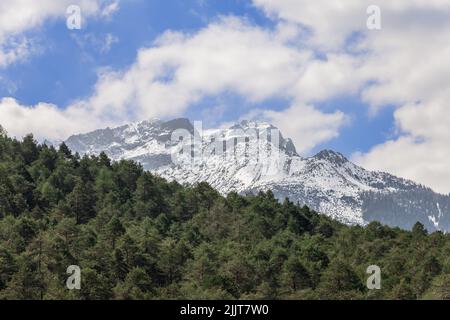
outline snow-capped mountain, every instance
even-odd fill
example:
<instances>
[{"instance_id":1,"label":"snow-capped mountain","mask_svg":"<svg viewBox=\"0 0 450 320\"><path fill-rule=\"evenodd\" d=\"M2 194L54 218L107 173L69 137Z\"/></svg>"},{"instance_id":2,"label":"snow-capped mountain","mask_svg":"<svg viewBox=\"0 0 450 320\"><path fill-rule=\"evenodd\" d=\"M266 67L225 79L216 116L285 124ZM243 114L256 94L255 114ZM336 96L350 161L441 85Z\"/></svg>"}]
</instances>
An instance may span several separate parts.
<instances>
[{"instance_id":1,"label":"snow-capped mountain","mask_svg":"<svg viewBox=\"0 0 450 320\"><path fill-rule=\"evenodd\" d=\"M365 224L371 221L378 221L390 225L409 229L419 220L431 231L437 230L450 231L450 196L436 194L431 190L415 183L386 173L368 171L352 163L341 154L330 150L324 150L312 157L305 158L298 155L291 140L286 138L272 125L261 122L245 121L225 129L204 130L199 126L186 119L178 119L170 121L153 120L112 128L102 129L89 133L70 137L65 143L76 153L96 155L103 151L114 160L125 159L138 161L147 169L167 179L189 184L203 181L207 182L224 194L233 191L244 193L271 190L280 200L287 197L292 201L307 205L318 211L347 224Z\"/></svg>"}]
</instances>

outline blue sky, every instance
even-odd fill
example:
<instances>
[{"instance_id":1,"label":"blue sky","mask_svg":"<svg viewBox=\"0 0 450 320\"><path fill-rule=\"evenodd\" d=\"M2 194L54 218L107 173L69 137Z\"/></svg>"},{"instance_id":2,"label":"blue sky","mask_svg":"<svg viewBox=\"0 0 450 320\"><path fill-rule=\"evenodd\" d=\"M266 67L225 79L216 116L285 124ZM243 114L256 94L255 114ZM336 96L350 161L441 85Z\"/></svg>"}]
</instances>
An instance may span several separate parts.
<instances>
[{"instance_id":1,"label":"blue sky","mask_svg":"<svg viewBox=\"0 0 450 320\"><path fill-rule=\"evenodd\" d=\"M155 117L166 119L183 116L195 121L202 119L206 127L224 125L247 118L269 121L279 127L286 136L292 137L302 155L310 155L326 148L337 150L369 169L388 171L429 185L442 192L450 191L450 170L445 169L450 150L446 145L450 134L447 123L450 116L445 107L449 91L444 82L450 74L450 64L448 38L450 34L450 8L445 0L437 0L432 7L426 0L415 1L398 0L395 6L388 0L379 0L379 16L366 11L371 1L281 0L150 0L46 0L39 4L7 1L0 5L0 122L10 134L18 137L32 131L38 138L63 139L74 133ZM83 27L80 31L66 28L66 7L75 3L82 8ZM370 17L379 18L380 28L372 31L366 23Z\"/></svg>"}]
</instances>

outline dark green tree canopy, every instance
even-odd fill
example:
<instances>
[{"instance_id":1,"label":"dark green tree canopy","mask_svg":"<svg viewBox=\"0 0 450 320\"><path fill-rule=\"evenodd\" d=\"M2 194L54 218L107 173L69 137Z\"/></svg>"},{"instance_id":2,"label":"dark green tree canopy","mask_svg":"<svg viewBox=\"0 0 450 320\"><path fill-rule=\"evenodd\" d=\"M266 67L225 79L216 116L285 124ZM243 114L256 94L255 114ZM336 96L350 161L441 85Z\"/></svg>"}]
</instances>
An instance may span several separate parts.
<instances>
[{"instance_id":1,"label":"dark green tree canopy","mask_svg":"<svg viewBox=\"0 0 450 320\"><path fill-rule=\"evenodd\" d=\"M56 148L38 144L30 134L21 141L9 138L0 126L0 299L294 299L450 299L450 236L439 232L429 235L422 224L417 223L410 232L391 228L375 222L365 227L343 225L286 199L280 203L270 191L252 195L241 195L231 192L225 198L205 182L190 187L167 181L144 170L141 165L130 161L113 162L103 153L98 156L81 156L72 153L64 143ZM374 291L366 289L367 266L378 265L382 273L382 289ZM67 269L71 264L80 266L82 274L81 290L66 289Z\"/></svg>"}]
</instances>

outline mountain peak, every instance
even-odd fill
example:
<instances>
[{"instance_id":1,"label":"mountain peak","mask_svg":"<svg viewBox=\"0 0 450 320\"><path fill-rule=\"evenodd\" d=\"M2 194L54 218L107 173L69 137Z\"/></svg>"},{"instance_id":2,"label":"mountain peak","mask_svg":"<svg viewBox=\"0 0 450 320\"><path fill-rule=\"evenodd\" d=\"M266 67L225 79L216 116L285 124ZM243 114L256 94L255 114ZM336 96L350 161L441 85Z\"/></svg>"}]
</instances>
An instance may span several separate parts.
<instances>
[{"instance_id":1,"label":"mountain peak","mask_svg":"<svg viewBox=\"0 0 450 320\"><path fill-rule=\"evenodd\" d=\"M318 160L325 160L334 163L339 164L343 164L349 162L349 160L342 154L338 152L332 150L326 149L327 150L323 150L316 154L313 158L317 159Z\"/></svg>"},{"instance_id":2,"label":"mountain peak","mask_svg":"<svg viewBox=\"0 0 450 320\"><path fill-rule=\"evenodd\" d=\"M162 124L162 128L171 131L179 129L185 129L192 133L194 132L194 127L189 119L185 118L178 118L173 120L167 121Z\"/></svg>"}]
</instances>

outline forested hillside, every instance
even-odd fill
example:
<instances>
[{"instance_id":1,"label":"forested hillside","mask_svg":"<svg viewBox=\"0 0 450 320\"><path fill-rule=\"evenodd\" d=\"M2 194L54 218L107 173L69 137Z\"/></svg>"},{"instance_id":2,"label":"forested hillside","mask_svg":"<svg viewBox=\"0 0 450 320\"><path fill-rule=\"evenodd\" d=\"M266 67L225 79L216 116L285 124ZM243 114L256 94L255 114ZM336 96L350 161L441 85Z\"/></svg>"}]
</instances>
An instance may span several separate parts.
<instances>
[{"instance_id":1,"label":"forested hillside","mask_svg":"<svg viewBox=\"0 0 450 320\"><path fill-rule=\"evenodd\" d=\"M428 235L422 225L416 224L411 232L385 227L378 223L372 223L365 228L344 226L287 200L280 204L270 192L251 196L241 196L232 192L225 198L205 183L190 187L168 182L143 170L141 166L131 161L112 162L103 154L97 157L79 157L62 144L58 150L44 145L37 145L31 135L20 141L8 138L3 131L0 135L0 299L290 299L395 299L450 298L450 236L438 232ZM382 270L382 290L366 289L367 266L377 264ZM67 275L66 270L69 265L80 265L82 278L81 290L67 290L66 285Z\"/></svg>"}]
</instances>

